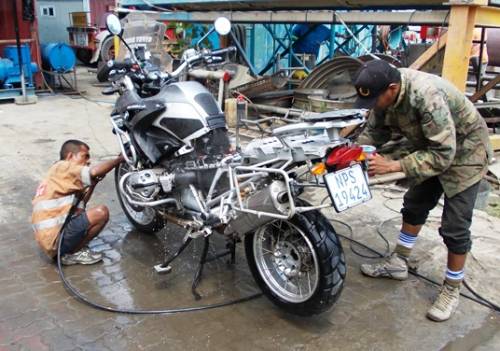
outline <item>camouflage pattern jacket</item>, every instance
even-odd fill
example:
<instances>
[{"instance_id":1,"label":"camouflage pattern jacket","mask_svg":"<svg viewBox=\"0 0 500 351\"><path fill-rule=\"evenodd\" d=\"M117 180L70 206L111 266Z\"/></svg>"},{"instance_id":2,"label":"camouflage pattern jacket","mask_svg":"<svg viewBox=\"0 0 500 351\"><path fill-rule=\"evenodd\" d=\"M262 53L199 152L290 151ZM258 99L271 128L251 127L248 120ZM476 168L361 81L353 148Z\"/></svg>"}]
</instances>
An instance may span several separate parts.
<instances>
[{"instance_id":1,"label":"camouflage pattern jacket","mask_svg":"<svg viewBox=\"0 0 500 351\"><path fill-rule=\"evenodd\" d=\"M429 178L438 176L446 195L451 198L481 180L487 170L488 161L492 156L486 123L469 100L448 81L437 76L414 70L401 68L401 89L395 104L382 113L371 113L364 131L358 138L358 143L379 146L390 140L392 132L398 132L407 138L416 151L401 159L402 169L413 185L420 183Z\"/></svg>"}]
</instances>

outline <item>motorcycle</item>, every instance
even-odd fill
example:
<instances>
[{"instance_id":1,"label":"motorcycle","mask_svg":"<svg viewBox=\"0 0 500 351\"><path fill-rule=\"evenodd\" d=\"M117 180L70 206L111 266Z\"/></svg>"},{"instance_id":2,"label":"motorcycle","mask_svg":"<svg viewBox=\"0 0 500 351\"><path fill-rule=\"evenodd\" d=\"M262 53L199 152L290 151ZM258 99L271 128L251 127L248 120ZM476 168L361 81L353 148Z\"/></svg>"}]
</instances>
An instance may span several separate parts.
<instances>
[{"instance_id":1,"label":"motorcycle","mask_svg":"<svg viewBox=\"0 0 500 351\"><path fill-rule=\"evenodd\" d=\"M344 110L306 115L297 123L275 129L272 136L253 140L240 150L232 147L224 115L214 98L203 85L194 81L178 81L181 74L198 62L209 62L234 49L227 48L219 50L190 49L185 52L181 64L175 71L168 73L143 69L132 54L132 62L108 62L110 86L104 93L118 95L110 120L126 162L117 167L115 175L116 189L120 204L129 221L141 232L154 233L162 229L167 221L186 229L181 246L170 258L154 267L159 274L172 271L171 264L194 239L204 238L205 243L199 268L194 278L192 291L196 299L200 297L196 290L206 258L210 237L216 233L224 236L228 241L233 261L237 242L243 242L250 271L261 290L273 303L291 313L304 316L321 313L329 309L340 296L346 275L346 263L340 240L330 222L319 210L333 206L339 212L370 200L363 150L339 135L342 128L365 123L365 110ZM325 188L328 192L332 203L314 205L299 197L306 187ZM119 36L121 28L118 18L110 14L107 21L109 31ZM215 22L215 31L227 34L230 29L230 21L222 17ZM155 92L142 98L137 91L145 85L155 86ZM307 174L312 179L303 180Z\"/></svg>"}]
</instances>

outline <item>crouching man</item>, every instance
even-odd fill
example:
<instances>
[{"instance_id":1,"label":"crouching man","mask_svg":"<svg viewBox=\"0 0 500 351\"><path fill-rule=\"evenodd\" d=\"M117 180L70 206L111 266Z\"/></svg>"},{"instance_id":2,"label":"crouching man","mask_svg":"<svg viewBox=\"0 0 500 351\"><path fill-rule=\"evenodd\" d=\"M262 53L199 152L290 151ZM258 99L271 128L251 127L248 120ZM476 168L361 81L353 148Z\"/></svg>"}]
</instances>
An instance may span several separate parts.
<instances>
[{"instance_id":1,"label":"crouching man","mask_svg":"<svg viewBox=\"0 0 500 351\"><path fill-rule=\"evenodd\" d=\"M87 244L100 233L108 221L109 217L109 212L106 206L100 205L86 210L85 206L90 199L93 190L98 181L123 161L122 156L90 166L89 146L78 140L68 140L62 146L60 152L60 160L50 168L45 178L38 187L33 202L32 224L35 234L35 238L41 248L49 257L56 259L58 239L62 227L71 208L80 200L78 205L62 232L63 238L61 249L61 261L63 265L84 264L93 264L102 260L102 255L89 250Z\"/></svg>"},{"instance_id":2,"label":"crouching man","mask_svg":"<svg viewBox=\"0 0 500 351\"><path fill-rule=\"evenodd\" d=\"M426 316L435 321L446 321L458 306L460 285L464 277L464 267L467 255L471 247L470 228L476 198L480 181L486 172L491 152L486 124L473 105L461 92L445 79L429 74L409 69L396 69L383 60L375 60L365 64L357 73L355 83L358 94L357 106L373 110L365 129L358 139L358 143L379 146L390 140L391 132L396 132L406 137L415 151L400 160L390 160L378 155L369 158L369 174L380 174L403 171L411 183L411 187L404 196L401 229L395 250L391 256L379 263L361 265L361 272L368 276L378 278L383 277L404 281L408 275L408 259L422 227L425 223L429 213L437 204L444 192L444 206L439 232L448 250L447 265L444 282L439 295Z\"/></svg>"}]
</instances>

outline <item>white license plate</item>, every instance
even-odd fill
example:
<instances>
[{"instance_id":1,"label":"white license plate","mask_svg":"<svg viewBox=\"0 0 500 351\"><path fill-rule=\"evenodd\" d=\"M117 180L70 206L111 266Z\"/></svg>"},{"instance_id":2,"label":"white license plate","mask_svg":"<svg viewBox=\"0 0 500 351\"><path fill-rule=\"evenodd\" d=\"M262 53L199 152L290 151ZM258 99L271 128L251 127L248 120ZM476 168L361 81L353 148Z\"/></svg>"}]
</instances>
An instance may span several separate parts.
<instances>
[{"instance_id":1,"label":"white license plate","mask_svg":"<svg viewBox=\"0 0 500 351\"><path fill-rule=\"evenodd\" d=\"M325 183L331 199L337 212L340 212L352 207L356 206L371 199L372 197L365 175L360 165L357 164L350 167L324 176Z\"/></svg>"}]
</instances>

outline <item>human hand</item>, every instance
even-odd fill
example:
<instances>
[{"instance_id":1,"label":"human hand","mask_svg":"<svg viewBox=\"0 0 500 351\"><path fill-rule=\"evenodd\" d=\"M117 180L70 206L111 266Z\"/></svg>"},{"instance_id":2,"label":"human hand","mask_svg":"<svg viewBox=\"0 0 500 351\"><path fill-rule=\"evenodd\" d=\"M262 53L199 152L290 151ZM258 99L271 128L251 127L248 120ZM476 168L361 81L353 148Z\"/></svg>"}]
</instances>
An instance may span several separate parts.
<instances>
[{"instance_id":1,"label":"human hand","mask_svg":"<svg viewBox=\"0 0 500 351\"><path fill-rule=\"evenodd\" d=\"M104 180L105 175L101 175L103 176L97 176L92 178L92 187L95 187L103 178Z\"/></svg>"},{"instance_id":2,"label":"human hand","mask_svg":"<svg viewBox=\"0 0 500 351\"><path fill-rule=\"evenodd\" d=\"M402 171L401 162L397 161L390 160L378 154L368 155L368 166L369 164L368 171L369 175L371 176L379 174L383 174Z\"/></svg>"},{"instance_id":3,"label":"human hand","mask_svg":"<svg viewBox=\"0 0 500 351\"><path fill-rule=\"evenodd\" d=\"M114 165L113 168L117 167L118 166L125 161L125 158L121 152L115 159L114 161Z\"/></svg>"}]
</instances>

